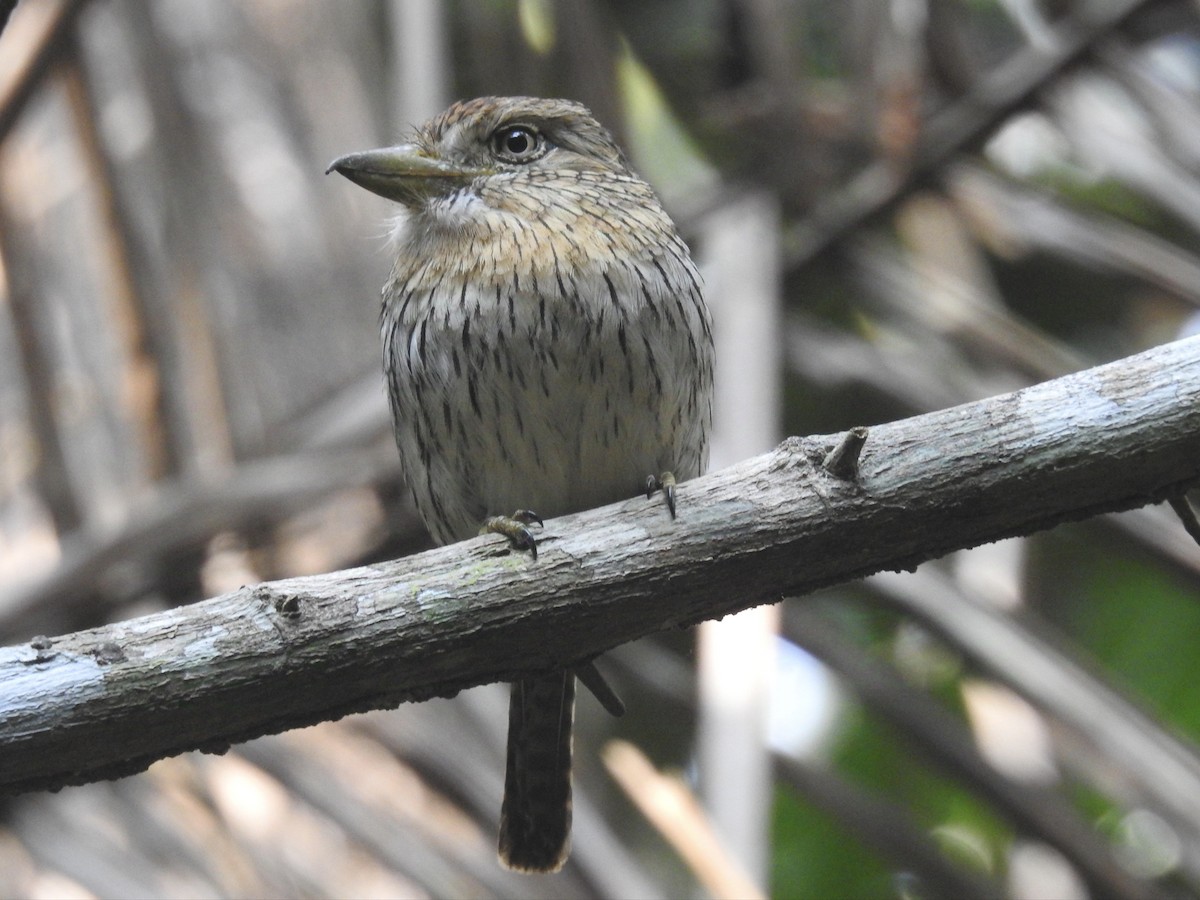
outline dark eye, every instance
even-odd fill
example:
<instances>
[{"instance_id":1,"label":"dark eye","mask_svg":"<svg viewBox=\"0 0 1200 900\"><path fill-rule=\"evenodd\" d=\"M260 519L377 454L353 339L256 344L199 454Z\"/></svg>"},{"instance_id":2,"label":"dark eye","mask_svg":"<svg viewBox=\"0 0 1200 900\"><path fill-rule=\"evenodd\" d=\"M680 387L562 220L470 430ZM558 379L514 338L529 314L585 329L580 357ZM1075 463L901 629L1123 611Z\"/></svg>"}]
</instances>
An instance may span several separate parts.
<instances>
[{"instance_id":1,"label":"dark eye","mask_svg":"<svg viewBox=\"0 0 1200 900\"><path fill-rule=\"evenodd\" d=\"M504 126L492 134L493 149L497 156L509 162L529 162L541 156L545 151L545 142L539 133L529 126Z\"/></svg>"}]
</instances>

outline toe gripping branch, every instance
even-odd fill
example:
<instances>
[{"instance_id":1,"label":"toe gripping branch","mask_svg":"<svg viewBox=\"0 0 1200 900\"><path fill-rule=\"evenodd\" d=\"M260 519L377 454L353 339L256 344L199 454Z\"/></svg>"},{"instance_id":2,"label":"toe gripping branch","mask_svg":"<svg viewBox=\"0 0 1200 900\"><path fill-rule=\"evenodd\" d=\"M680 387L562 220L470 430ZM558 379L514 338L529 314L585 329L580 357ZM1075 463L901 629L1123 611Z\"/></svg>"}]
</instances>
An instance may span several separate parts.
<instances>
[{"instance_id":1,"label":"toe gripping branch","mask_svg":"<svg viewBox=\"0 0 1200 900\"><path fill-rule=\"evenodd\" d=\"M537 559L537 541L529 526L536 524L541 527L544 521L532 510L518 510L510 516L497 516L488 518L481 529L481 533L496 533L507 537L514 549L529 551L533 559ZM594 696L606 711L615 717L624 715L626 708L623 702L595 665L595 660L589 660L573 668L573 673Z\"/></svg>"},{"instance_id":2,"label":"toe gripping branch","mask_svg":"<svg viewBox=\"0 0 1200 900\"><path fill-rule=\"evenodd\" d=\"M543 524L543 520L537 513L526 509L516 510L511 516L494 516L487 519L480 533L496 533L507 537L515 549L529 551L532 558L537 560L537 541L529 526L536 523L540 528Z\"/></svg>"}]
</instances>

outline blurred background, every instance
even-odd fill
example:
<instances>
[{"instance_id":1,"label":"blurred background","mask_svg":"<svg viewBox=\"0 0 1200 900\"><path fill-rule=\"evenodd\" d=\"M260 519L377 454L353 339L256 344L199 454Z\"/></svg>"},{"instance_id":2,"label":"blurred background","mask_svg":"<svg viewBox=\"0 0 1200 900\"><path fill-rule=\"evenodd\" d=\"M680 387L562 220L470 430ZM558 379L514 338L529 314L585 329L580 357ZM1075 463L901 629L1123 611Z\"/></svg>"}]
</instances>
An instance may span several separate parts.
<instances>
[{"instance_id":1,"label":"blurred background","mask_svg":"<svg viewBox=\"0 0 1200 900\"><path fill-rule=\"evenodd\" d=\"M257 581L369 563L425 548L390 435L377 337L378 293L388 271L388 202L322 172L335 155L392 143L457 97L520 93L581 99L611 128L661 194L702 264L719 336L716 467L768 449L786 434L831 432L970 401L1128 355L1196 329L1200 284L1200 10L1190 0L558 0L155 0L21 0L0 39L0 635L10 644L185 604ZM575 850L563 874L530 879L501 871L494 859L508 691L501 685L258 740L217 756L188 753L128 779L0 800L0 897L684 897L1150 897L1200 894L1200 551L1166 509L1148 507L962 553L902 575L888 573L690 631L657 635L618 649L601 662L630 711L614 721L586 694L579 700Z\"/></svg>"}]
</instances>

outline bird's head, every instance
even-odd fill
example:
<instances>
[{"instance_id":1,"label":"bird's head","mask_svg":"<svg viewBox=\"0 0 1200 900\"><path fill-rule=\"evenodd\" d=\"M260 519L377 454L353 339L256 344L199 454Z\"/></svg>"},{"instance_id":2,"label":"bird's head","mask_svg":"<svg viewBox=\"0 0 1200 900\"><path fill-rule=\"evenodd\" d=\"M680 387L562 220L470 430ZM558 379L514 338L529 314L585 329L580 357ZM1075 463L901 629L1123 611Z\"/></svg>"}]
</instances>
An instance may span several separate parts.
<instances>
[{"instance_id":1,"label":"bird's head","mask_svg":"<svg viewBox=\"0 0 1200 900\"><path fill-rule=\"evenodd\" d=\"M557 177L579 173L629 175L626 160L609 133L582 104L567 100L523 97L488 97L459 102L418 129L411 142L387 148L349 154L333 161L326 172L337 172L370 191L400 203L413 212L423 211L468 189L485 187L489 183L508 185L546 183L548 174Z\"/></svg>"}]
</instances>

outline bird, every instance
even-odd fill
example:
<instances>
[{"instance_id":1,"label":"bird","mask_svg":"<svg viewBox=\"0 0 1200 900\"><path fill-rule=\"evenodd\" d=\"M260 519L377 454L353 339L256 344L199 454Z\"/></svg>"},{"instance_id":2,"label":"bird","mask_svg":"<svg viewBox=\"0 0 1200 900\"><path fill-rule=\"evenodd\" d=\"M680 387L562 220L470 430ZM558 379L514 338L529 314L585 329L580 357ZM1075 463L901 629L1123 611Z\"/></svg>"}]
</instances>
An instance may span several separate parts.
<instances>
[{"instance_id":1,"label":"bird","mask_svg":"<svg viewBox=\"0 0 1200 900\"><path fill-rule=\"evenodd\" d=\"M382 291L381 329L385 379L397 444L416 509L436 543L446 544L489 532L502 534L536 566L537 530L548 518L662 490L670 519L676 516L676 484L705 471L712 414L713 350L711 319L690 250L650 185L636 174L610 132L578 101L516 96L461 100L413 131L405 144L340 156L327 169L399 205L389 234L396 261ZM511 685L505 789L500 819L498 856L506 868L532 873L559 871L569 854L575 669L533 673Z\"/></svg>"}]
</instances>

